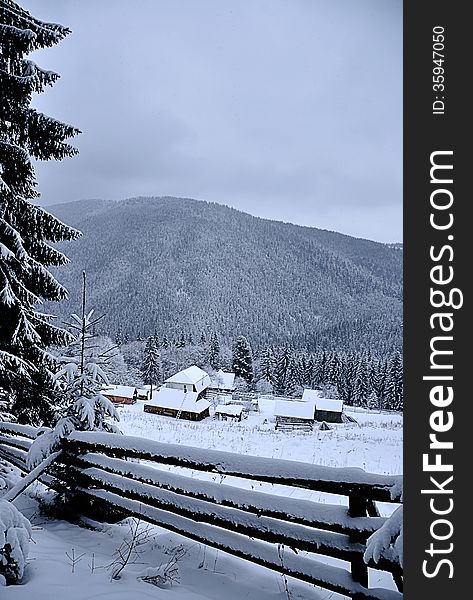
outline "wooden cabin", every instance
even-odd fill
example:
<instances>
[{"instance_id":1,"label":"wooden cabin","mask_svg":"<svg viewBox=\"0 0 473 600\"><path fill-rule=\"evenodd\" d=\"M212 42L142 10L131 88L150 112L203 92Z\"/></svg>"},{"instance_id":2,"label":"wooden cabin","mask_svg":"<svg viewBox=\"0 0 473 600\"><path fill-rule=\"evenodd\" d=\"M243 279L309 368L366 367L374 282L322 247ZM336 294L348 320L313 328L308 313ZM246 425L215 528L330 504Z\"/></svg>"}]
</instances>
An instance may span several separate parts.
<instances>
[{"instance_id":1,"label":"wooden cabin","mask_svg":"<svg viewBox=\"0 0 473 600\"><path fill-rule=\"evenodd\" d=\"M315 415L317 421L322 421L334 423L342 423L343 404L343 400L324 398L319 397L316 402L316 406Z\"/></svg>"},{"instance_id":2,"label":"wooden cabin","mask_svg":"<svg viewBox=\"0 0 473 600\"><path fill-rule=\"evenodd\" d=\"M184 389L177 389L163 386L155 393L153 393L153 399L144 405L144 412L152 413L182 419L197 421L210 416L209 407L210 409L210 402L200 397L198 392L192 391L184 392Z\"/></svg>"},{"instance_id":3,"label":"wooden cabin","mask_svg":"<svg viewBox=\"0 0 473 600\"><path fill-rule=\"evenodd\" d=\"M215 417L222 420L226 420L241 421L242 419L243 406L235 404L218 404L215 410Z\"/></svg>"},{"instance_id":4,"label":"wooden cabin","mask_svg":"<svg viewBox=\"0 0 473 600\"><path fill-rule=\"evenodd\" d=\"M277 400L275 403L274 413L276 421L275 429L288 430L295 430L312 431L314 422L314 417L315 409L314 405L309 402L282 400Z\"/></svg>"},{"instance_id":5,"label":"wooden cabin","mask_svg":"<svg viewBox=\"0 0 473 600\"><path fill-rule=\"evenodd\" d=\"M118 386L108 386L100 393L112 402L116 404L133 404L136 402L138 394L137 388L132 386L116 385Z\"/></svg>"}]
</instances>

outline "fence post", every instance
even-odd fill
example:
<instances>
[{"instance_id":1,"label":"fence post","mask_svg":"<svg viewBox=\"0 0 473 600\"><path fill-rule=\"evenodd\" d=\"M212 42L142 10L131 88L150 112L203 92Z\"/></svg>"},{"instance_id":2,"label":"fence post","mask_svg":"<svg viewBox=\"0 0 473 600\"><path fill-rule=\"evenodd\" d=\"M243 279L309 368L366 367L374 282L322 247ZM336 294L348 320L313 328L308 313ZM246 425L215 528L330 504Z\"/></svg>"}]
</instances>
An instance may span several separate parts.
<instances>
[{"instance_id":1,"label":"fence post","mask_svg":"<svg viewBox=\"0 0 473 600\"><path fill-rule=\"evenodd\" d=\"M368 568L363 558L362 554L351 560L351 572L353 580L367 589L369 585L368 576ZM366 499L357 495L349 495L349 515L352 517L362 517L367 516L368 503ZM360 542L365 543L363 536L356 533L350 534L350 541L355 542Z\"/></svg>"}]
</instances>

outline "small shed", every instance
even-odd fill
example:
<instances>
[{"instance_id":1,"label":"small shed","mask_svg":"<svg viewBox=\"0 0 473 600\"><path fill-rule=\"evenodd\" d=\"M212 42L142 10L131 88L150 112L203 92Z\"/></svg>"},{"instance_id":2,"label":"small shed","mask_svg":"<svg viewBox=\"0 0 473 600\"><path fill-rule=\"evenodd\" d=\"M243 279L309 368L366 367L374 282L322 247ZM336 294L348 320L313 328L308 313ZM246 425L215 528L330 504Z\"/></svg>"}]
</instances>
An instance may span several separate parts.
<instances>
[{"instance_id":1,"label":"small shed","mask_svg":"<svg viewBox=\"0 0 473 600\"><path fill-rule=\"evenodd\" d=\"M215 410L215 417L219 419L226 420L228 419L236 421L241 421L242 417L243 406L234 404L218 404Z\"/></svg>"},{"instance_id":2,"label":"small shed","mask_svg":"<svg viewBox=\"0 0 473 600\"><path fill-rule=\"evenodd\" d=\"M308 431L312 431L314 420L315 407L309 402L295 401L277 400L275 403L274 413L276 421L275 429L290 430L298 429Z\"/></svg>"},{"instance_id":3,"label":"small shed","mask_svg":"<svg viewBox=\"0 0 473 600\"><path fill-rule=\"evenodd\" d=\"M136 402L138 393L136 387L130 386L119 385L115 386L109 386L100 393L112 402L116 404L133 404Z\"/></svg>"},{"instance_id":4,"label":"small shed","mask_svg":"<svg viewBox=\"0 0 473 600\"><path fill-rule=\"evenodd\" d=\"M142 387L144 388L137 388L137 399L145 401L149 399L150 391L150 386L146 385ZM153 387L153 392L155 388L156 389L157 388Z\"/></svg>"},{"instance_id":5,"label":"small shed","mask_svg":"<svg viewBox=\"0 0 473 600\"><path fill-rule=\"evenodd\" d=\"M315 416L318 421L322 421L336 423L342 423L343 402L342 400L323 398L318 397L316 401L316 407Z\"/></svg>"},{"instance_id":6,"label":"small shed","mask_svg":"<svg viewBox=\"0 0 473 600\"><path fill-rule=\"evenodd\" d=\"M179 389L169 388L163 385L157 393L153 393L153 400L144 404L144 412L158 414L171 417L197 421L210 416L210 402L204 399L200 398L198 392L185 392Z\"/></svg>"}]
</instances>

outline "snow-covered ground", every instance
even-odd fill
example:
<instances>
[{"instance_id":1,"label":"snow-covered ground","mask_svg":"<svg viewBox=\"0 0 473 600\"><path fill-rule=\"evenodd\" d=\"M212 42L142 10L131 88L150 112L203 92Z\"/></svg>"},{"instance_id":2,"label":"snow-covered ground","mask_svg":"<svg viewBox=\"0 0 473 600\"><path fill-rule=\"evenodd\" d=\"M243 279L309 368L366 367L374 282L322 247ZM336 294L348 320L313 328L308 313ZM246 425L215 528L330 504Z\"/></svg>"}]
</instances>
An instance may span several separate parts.
<instances>
[{"instance_id":1,"label":"snow-covered ground","mask_svg":"<svg viewBox=\"0 0 473 600\"><path fill-rule=\"evenodd\" d=\"M63 521L47 521L38 514L36 501L30 497L23 497L17 506L33 521L33 542L30 549L29 563L23 585L0 587L0 597L10 600L104 600L109 599L120 600L221 600L224 593L226 600L287 600L282 577L268 570L166 532L156 527L150 527L137 562L128 565L122 572L119 580L111 580L110 566L114 559L114 554L124 539L129 539L129 527L127 522L117 525L106 525L102 531L91 531ZM178 555L176 581L170 586L160 587L144 581L139 577L150 574L151 569L166 567L174 555ZM327 597L327 592L288 578L288 584L293 600L321 600ZM77 562L73 569L71 559L73 552ZM141 530L147 528L146 524L141 524ZM333 600L341 597L335 594Z\"/></svg>"},{"instance_id":2,"label":"snow-covered ground","mask_svg":"<svg viewBox=\"0 0 473 600\"><path fill-rule=\"evenodd\" d=\"M273 412L274 401L260 399L260 413L250 413L248 418L239 422L221 421L208 418L200 422L191 422L143 412L143 402L119 407L120 427L124 434L138 436L159 441L266 457L288 459L335 467L357 466L374 473L399 475L402 471L402 415L395 413L380 413L359 409L346 411L357 423L330 424L331 431L320 431L316 426L311 433L279 431L274 431Z\"/></svg>"},{"instance_id":3,"label":"snow-covered ground","mask_svg":"<svg viewBox=\"0 0 473 600\"><path fill-rule=\"evenodd\" d=\"M75 600L101 599L130 600L152 598L156 600L221 600L224 594L227 600L337 600L342 596L287 578L288 594L281 576L270 571L167 532L156 527L151 527L138 564L127 565L119 581L111 581L108 566L112 562L114 553L129 533L127 524L105 526L102 531L92 531L61 521L50 521L41 516L35 499L26 493L15 503L33 523L33 542L30 549L30 560L23 585L0 588L0 596L9 600L49 600L53 597ZM261 413L253 413L241 423L208 419L197 423L169 418L143 412L143 402L119 408L122 433L160 441L259 456L289 459L330 466L359 466L371 472L396 475L402 473L402 416L392 413L380 413L358 410L350 413L359 423L331 424L331 431L321 431L317 428L311 433L275 431L272 415L272 402L261 403ZM171 587L162 589L139 578L148 569L165 565L177 550L184 554L178 561L178 580ZM224 478L226 484L278 494L323 501L337 502L337 497L307 491L255 483L235 478ZM370 585L393 586L388 575L372 571ZM190 471L191 476L221 481L221 476ZM72 570L71 562L72 550L81 558ZM384 506L380 508L388 515L395 506ZM152 465L169 471L173 467ZM345 498L339 497L338 502L346 502ZM92 559L96 564L92 572ZM39 483L33 491L40 490Z\"/></svg>"}]
</instances>

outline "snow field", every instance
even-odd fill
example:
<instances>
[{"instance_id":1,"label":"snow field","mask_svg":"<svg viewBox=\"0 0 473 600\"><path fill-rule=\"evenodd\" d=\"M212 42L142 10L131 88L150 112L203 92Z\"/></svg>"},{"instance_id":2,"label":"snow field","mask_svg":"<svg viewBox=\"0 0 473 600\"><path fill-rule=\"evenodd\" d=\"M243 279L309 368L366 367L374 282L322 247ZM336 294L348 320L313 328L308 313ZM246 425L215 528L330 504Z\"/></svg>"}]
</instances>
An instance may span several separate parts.
<instances>
[{"instance_id":1,"label":"snow field","mask_svg":"<svg viewBox=\"0 0 473 600\"><path fill-rule=\"evenodd\" d=\"M107 526L101 531L89 531L61 521L48 521L35 517L30 556L24 585L4 588L2 598L24 600L49 600L53 596L70 600L104 599L108 597L119 600L154 598L158 600L221 600L223 592L227 600L287 600L283 577L263 568L154 527L139 564L127 565L119 581L111 581L105 565L110 564L114 552L129 532L126 524ZM257 456L295 460L328 466L343 467L359 466L372 473L399 475L402 471L402 416L392 413L376 413L358 410L349 412L359 423L330 424L331 431L320 431L316 428L310 433L274 431L271 401L266 401L260 413L253 413L241 423L208 419L197 423L169 418L143 412L143 403L120 407L120 429L126 434L164 442ZM200 479L283 496L346 505L345 497L262 483L147 462L154 468L189 475ZM186 554L179 562L179 582L164 590L138 578L146 569L159 567L169 559L169 552L181 545ZM291 600L340 600L342 596L287 578ZM390 576L382 572L370 570L370 585L394 588ZM76 565L73 573L66 551L70 556L73 548L76 556L84 555ZM389 515L397 505L381 504L382 513ZM17 501L20 509L25 502L34 506L36 501L26 496ZM324 563L342 566L341 561L323 557ZM97 567L92 574L90 566L93 553ZM23 514L32 518L26 509Z\"/></svg>"}]
</instances>

